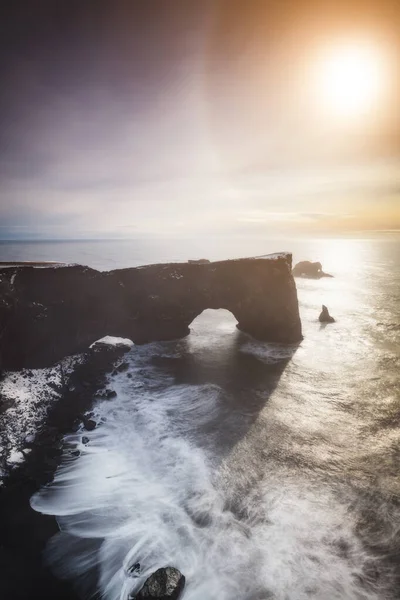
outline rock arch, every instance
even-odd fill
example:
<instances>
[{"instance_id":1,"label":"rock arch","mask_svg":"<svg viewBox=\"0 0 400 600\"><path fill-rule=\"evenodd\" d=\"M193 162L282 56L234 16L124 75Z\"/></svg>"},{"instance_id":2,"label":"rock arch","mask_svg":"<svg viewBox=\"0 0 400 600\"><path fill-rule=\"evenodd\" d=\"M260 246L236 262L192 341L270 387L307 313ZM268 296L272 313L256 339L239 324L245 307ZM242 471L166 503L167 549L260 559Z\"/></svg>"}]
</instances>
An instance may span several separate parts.
<instances>
[{"instance_id":1,"label":"rock arch","mask_svg":"<svg viewBox=\"0 0 400 600\"><path fill-rule=\"evenodd\" d=\"M0 368L42 367L50 365L67 355L83 351L94 341L106 335L126 337L137 343L174 339L185 336L190 332L190 324L206 308L223 308L231 312L238 321L238 328L260 340L285 343L296 343L302 338L296 288L291 271L292 258L289 253L263 257L231 260L208 263L180 263L152 265L103 273L81 266L36 269L32 267L9 268L0 270Z\"/></svg>"}]
</instances>

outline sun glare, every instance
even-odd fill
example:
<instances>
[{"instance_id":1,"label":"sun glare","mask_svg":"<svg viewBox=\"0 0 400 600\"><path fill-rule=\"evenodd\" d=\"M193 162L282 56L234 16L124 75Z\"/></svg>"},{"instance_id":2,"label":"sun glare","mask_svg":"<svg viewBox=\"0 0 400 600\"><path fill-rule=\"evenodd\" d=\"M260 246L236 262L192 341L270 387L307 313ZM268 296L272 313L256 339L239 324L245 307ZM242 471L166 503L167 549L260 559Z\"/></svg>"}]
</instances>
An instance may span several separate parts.
<instances>
[{"instance_id":1,"label":"sun glare","mask_svg":"<svg viewBox=\"0 0 400 600\"><path fill-rule=\"evenodd\" d=\"M366 116L379 106L379 102L384 92L386 81L386 75L385 62L379 48L370 45L359 43L353 43L330 48L319 59L316 71L316 95L325 113L340 119L351 119Z\"/></svg>"}]
</instances>

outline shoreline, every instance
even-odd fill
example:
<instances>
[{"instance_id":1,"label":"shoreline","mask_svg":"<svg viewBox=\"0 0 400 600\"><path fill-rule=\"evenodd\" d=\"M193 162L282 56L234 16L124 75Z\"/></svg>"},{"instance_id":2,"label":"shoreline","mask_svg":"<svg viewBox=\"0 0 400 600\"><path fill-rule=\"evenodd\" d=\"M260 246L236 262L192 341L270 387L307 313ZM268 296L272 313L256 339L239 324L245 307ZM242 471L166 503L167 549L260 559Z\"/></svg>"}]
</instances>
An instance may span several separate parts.
<instances>
[{"instance_id":1,"label":"shoreline","mask_svg":"<svg viewBox=\"0 0 400 600\"><path fill-rule=\"evenodd\" d=\"M46 600L78 600L79 596L75 592L71 583L57 578L43 562L43 552L49 539L59 531L56 518L36 512L30 505L31 496L43 486L51 482L62 457L62 438L67 432L75 430L83 432L97 426L88 414L96 398L101 396L107 385L107 377L123 360L123 355L131 349L128 345L100 341L76 361L72 370L60 387L59 396L49 408L46 419L38 424L35 437L23 462L11 467L2 480L0 491L0 572L3 596L9 600L24 600L28 598ZM49 380L48 387L53 384Z\"/></svg>"}]
</instances>

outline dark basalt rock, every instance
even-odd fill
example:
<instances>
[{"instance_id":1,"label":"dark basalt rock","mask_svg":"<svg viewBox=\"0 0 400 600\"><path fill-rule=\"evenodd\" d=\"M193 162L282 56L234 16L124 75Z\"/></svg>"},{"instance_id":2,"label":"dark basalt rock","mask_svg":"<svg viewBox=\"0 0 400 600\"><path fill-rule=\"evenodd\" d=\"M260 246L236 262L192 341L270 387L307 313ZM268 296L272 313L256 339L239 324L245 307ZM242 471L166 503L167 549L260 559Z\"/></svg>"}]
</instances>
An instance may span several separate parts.
<instances>
[{"instance_id":1,"label":"dark basalt rock","mask_svg":"<svg viewBox=\"0 0 400 600\"><path fill-rule=\"evenodd\" d=\"M61 459L63 434L72 430L75 423L81 423L80 416L90 408L93 398L106 384L108 375L130 347L96 344L81 357L71 372L65 375L65 384L62 388L61 395L51 406L47 414L46 421L33 437L25 440L31 451L26 457L25 461L7 474L0 489L0 572L1 590L0 597L5 600L24 600L28 598L44 600L78 600L78 597L68 582L57 580L43 563L43 551L47 542L59 529L55 518L35 512L30 505L30 498L40 487L50 482ZM83 394L79 386L80 381L90 382L90 386L85 388ZM86 445L90 441L88 436L82 435L82 443ZM81 453L76 449L71 451L71 456L75 458ZM87 426L90 421L89 417L85 417Z\"/></svg>"},{"instance_id":2,"label":"dark basalt rock","mask_svg":"<svg viewBox=\"0 0 400 600\"><path fill-rule=\"evenodd\" d=\"M106 390L101 390L97 395L98 398L107 399L111 399L116 397L118 393L113 390L109 389L104 389Z\"/></svg>"},{"instance_id":3,"label":"dark basalt rock","mask_svg":"<svg viewBox=\"0 0 400 600\"><path fill-rule=\"evenodd\" d=\"M138 577L140 576L141 568L140 563L137 562L130 566L127 570L128 575L134 578Z\"/></svg>"},{"instance_id":4,"label":"dark basalt rock","mask_svg":"<svg viewBox=\"0 0 400 600\"><path fill-rule=\"evenodd\" d=\"M302 277L314 279L319 279L324 277L328 277L332 278L333 276L324 272L322 269L322 266L320 262L303 261L296 264L292 272L294 277Z\"/></svg>"},{"instance_id":5,"label":"dark basalt rock","mask_svg":"<svg viewBox=\"0 0 400 600\"><path fill-rule=\"evenodd\" d=\"M84 428L88 431L91 431L95 429L97 424L93 419L89 419L85 418L83 420L83 424Z\"/></svg>"},{"instance_id":6,"label":"dark basalt rock","mask_svg":"<svg viewBox=\"0 0 400 600\"><path fill-rule=\"evenodd\" d=\"M134 598L137 600L177 600L180 596L185 584L185 577L176 568L169 567L159 569L148 578L143 587Z\"/></svg>"},{"instance_id":7,"label":"dark basalt rock","mask_svg":"<svg viewBox=\"0 0 400 600\"><path fill-rule=\"evenodd\" d=\"M15 404L15 400L11 398L2 398L0 395L0 415L11 407Z\"/></svg>"},{"instance_id":8,"label":"dark basalt rock","mask_svg":"<svg viewBox=\"0 0 400 600\"><path fill-rule=\"evenodd\" d=\"M322 323L331 323L335 322L335 320L329 313L329 312L328 308L324 305L322 305L322 311L319 316L319 321Z\"/></svg>"},{"instance_id":9,"label":"dark basalt rock","mask_svg":"<svg viewBox=\"0 0 400 600\"><path fill-rule=\"evenodd\" d=\"M127 371L129 367L129 363L125 361L116 367L116 372L122 372Z\"/></svg>"},{"instance_id":10,"label":"dark basalt rock","mask_svg":"<svg viewBox=\"0 0 400 600\"><path fill-rule=\"evenodd\" d=\"M47 268L17 267L0 269L0 369L39 368L52 365L65 356L85 351L91 343L106 335L130 338L135 343L176 339L187 335L192 321L206 308L227 308L236 318L240 329L258 339L282 343L295 343L302 339L296 288L291 272L291 254L283 254L264 258L242 259L200 264L181 263L152 265L143 267L103 272L80 266L51 267Z\"/></svg>"}]
</instances>

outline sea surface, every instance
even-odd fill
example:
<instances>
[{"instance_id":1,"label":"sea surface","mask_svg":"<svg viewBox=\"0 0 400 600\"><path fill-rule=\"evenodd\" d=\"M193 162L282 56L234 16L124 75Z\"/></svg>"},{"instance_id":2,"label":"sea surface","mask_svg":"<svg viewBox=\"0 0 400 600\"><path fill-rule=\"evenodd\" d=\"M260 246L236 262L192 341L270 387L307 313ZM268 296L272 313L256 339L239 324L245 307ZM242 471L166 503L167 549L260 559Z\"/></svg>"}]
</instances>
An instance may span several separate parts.
<instances>
[{"instance_id":1,"label":"sea surface","mask_svg":"<svg viewBox=\"0 0 400 600\"><path fill-rule=\"evenodd\" d=\"M176 566L187 577L183 600L390 600L400 597L400 236L390 235L348 239L239 239L0 243L0 260L53 260L79 262L102 270L191 258L222 259L292 250L295 262L306 259L319 260L334 279L296 280L305 340L297 346L279 346L255 341L235 328L235 318L226 310L206 310L192 323L190 335L185 339L133 347L128 356L129 370L110 378L110 386L118 392L113 401L97 401L93 409L99 426L91 432L76 432L66 436L63 460L52 483L31 499L36 510L57 516L61 532L51 541L46 558L59 575L73 580L87 599L96 590L104 600L126 600L136 592L150 573L163 566ZM325 326L317 322L322 303L328 306L337 323ZM70 453L79 448L78 458Z\"/></svg>"}]
</instances>

